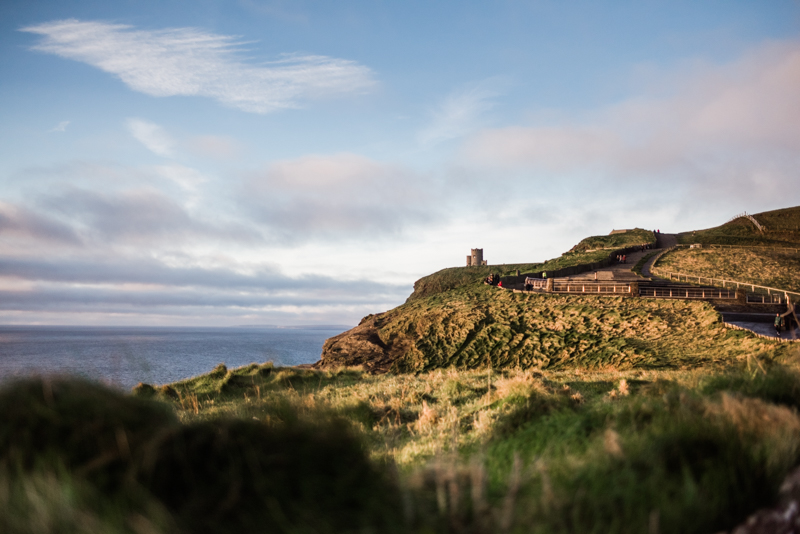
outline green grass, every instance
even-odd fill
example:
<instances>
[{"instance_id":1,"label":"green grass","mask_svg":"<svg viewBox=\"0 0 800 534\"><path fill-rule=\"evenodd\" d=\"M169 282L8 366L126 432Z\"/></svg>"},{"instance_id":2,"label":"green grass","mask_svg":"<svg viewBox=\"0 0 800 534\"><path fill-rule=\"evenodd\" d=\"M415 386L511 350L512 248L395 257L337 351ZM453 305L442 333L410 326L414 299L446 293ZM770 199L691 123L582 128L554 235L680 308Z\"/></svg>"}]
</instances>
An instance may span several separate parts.
<instances>
[{"instance_id":1,"label":"green grass","mask_svg":"<svg viewBox=\"0 0 800 534\"><path fill-rule=\"evenodd\" d=\"M653 231L636 228L623 233L601 236L593 236L585 238L572 249L571 252L580 252L597 249L618 249L645 244L655 244L655 237Z\"/></svg>"},{"instance_id":2,"label":"green grass","mask_svg":"<svg viewBox=\"0 0 800 534\"><path fill-rule=\"evenodd\" d=\"M757 508L771 503L784 476L800 458L800 419L796 412L800 379L792 356L760 355L720 369L599 371L439 370L417 374L371 375L357 369L307 370L254 365L201 376L171 385L178 398L162 396L174 409L182 424L144 448L154 455L140 481L151 499L144 504L123 491L114 497L68 498L69 485L86 484L80 475L48 479L34 473L12 483L44 486L67 511L77 508L127 533L119 501L155 525L149 532L173 532L190 524L193 532L251 532L269 525L279 532L342 531L366 518L386 532L648 532L655 521L661 533L712 532L731 528ZM273 511L249 499L264 499L260 477L290 489L295 476L316 487L292 492L280 506L286 523L275 525ZM290 458L266 471L257 470L259 454L274 454L273 439ZM235 517L220 510L238 479L246 490L234 500ZM334 509L318 504L327 499L335 506L361 510L344 522ZM349 505L333 494L338 491L354 495ZM367 489L346 490L346 479ZM312 509L316 523L305 524ZM382 466L395 464L394 476ZM392 522L381 524L378 513Z\"/></svg>"},{"instance_id":3,"label":"green grass","mask_svg":"<svg viewBox=\"0 0 800 534\"><path fill-rule=\"evenodd\" d=\"M772 502L783 478L800 459L800 392L799 353L742 335L737 344L720 342L715 357L684 355L684 366L631 367L608 365L593 370L565 365L542 369L438 369L416 373L371 375L358 368L300 369L254 364L236 369L219 366L205 375L164 386L137 386L134 398L87 382L27 380L0 389L0 525L4 532L37 533L64 531L129 533L352 532L368 530L386 532L647 532L655 522L662 533L713 532L732 527L757 508ZM703 318L701 307L683 319Z\"/></svg>"}]
</instances>

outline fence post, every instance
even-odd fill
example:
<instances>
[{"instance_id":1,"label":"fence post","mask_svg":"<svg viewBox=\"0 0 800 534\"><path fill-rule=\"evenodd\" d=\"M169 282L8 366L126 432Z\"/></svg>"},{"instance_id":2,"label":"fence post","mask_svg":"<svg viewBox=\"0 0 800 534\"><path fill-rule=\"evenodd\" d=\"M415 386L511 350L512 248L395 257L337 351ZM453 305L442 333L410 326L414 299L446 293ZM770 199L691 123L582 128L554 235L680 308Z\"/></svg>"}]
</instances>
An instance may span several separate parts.
<instances>
[{"instance_id":1,"label":"fence post","mask_svg":"<svg viewBox=\"0 0 800 534\"><path fill-rule=\"evenodd\" d=\"M736 300L741 304L746 304L747 302L747 298L746 291L742 290L737 287L736 294L735 292L736 298Z\"/></svg>"}]
</instances>

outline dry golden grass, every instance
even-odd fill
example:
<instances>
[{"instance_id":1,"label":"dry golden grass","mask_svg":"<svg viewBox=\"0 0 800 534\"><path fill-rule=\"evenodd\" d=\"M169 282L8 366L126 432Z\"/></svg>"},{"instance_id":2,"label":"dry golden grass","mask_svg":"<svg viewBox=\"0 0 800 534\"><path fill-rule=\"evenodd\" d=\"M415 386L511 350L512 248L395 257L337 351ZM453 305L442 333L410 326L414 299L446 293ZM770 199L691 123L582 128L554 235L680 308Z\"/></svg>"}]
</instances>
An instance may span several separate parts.
<instances>
[{"instance_id":1,"label":"dry golden grass","mask_svg":"<svg viewBox=\"0 0 800 534\"><path fill-rule=\"evenodd\" d=\"M796 292L800 292L800 253L779 249L713 248L690 249L682 248L664 255L659 261L657 267L666 270L698 276L719 278L744 282Z\"/></svg>"}]
</instances>

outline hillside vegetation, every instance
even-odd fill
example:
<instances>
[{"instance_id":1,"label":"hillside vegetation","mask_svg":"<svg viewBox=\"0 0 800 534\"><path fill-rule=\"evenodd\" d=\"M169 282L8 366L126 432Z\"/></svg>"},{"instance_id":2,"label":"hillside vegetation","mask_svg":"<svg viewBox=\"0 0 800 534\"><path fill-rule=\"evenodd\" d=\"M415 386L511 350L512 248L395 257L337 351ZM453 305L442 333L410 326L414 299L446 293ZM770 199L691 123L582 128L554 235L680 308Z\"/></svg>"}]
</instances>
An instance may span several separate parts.
<instances>
[{"instance_id":1,"label":"hillside vegetation","mask_svg":"<svg viewBox=\"0 0 800 534\"><path fill-rule=\"evenodd\" d=\"M612 297L524 294L482 285L475 285L412 301L383 314L367 317L358 327L328 340L323 350L320 366L362 365L373 371L416 372L439 368L473 369L482 367L535 369L680 368L729 363L743 356L773 349L776 343L726 329L715 310L706 302Z\"/></svg>"},{"instance_id":2,"label":"hillside vegetation","mask_svg":"<svg viewBox=\"0 0 800 534\"><path fill-rule=\"evenodd\" d=\"M621 233L599 236L593 236L585 238L570 250L570 252L581 252L599 249L619 249L647 243L654 243L655 239L653 231L636 228Z\"/></svg>"}]
</instances>

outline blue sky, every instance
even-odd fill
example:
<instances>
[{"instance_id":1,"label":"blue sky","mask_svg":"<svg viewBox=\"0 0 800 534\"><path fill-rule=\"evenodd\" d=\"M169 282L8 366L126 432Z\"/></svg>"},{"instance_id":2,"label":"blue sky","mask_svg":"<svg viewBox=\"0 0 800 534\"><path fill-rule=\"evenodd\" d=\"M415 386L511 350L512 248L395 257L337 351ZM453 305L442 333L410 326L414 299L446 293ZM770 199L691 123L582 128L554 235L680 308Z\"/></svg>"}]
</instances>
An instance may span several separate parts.
<instances>
[{"instance_id":1,"label":"blue sky","mask_svg":"<svg viewBox=\"0 0 800 534\"><path fill-rule=\"evenodd\" d=\"M539 261L559 255L584 236L632 226L678 231L713 226L744 210L755 212L800 204L800 4L796 2L276 2L245 0L176 2L6 1L0 12L0 323L229 325L244 324L354 324L361 316L393 307L405 300L415 279L444 267L461 265L470 247L482 247L490 263Z\"/></svg>"}]
</instances>

